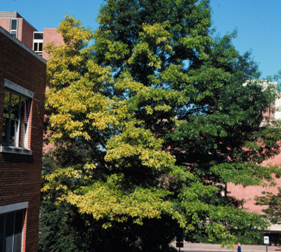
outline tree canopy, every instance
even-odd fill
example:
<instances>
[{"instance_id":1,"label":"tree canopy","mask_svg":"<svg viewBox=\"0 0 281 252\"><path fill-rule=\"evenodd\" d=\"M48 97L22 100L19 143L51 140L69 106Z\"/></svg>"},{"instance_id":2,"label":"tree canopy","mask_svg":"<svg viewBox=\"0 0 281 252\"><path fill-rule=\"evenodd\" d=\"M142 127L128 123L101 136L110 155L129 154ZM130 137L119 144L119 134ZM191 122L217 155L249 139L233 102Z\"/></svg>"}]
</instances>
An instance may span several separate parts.
<instances>
[{"instance_id":1,"label":"tree canopy","mask_svg":"<svg viewBox=\"0 0 281 252\"><path fill-rule=\"evenodd\" d=\"M280 217L281 215L280 207L281 207L280 199L281 197L281 189L279 186L278 188L278 192L276 195L270 192L262 192L264 196L260 196L256 197L257 203L259 205L264 205L269 207L263 210L263 212L267 214L267 215L270 219L271 222L275 224L279 224L281 219Z\"/></svg>"},{"instance_id":2,"label":"tree canopy","mask_svg":"<svg viewBox=\"0 0 281 252\"><path fill-rule=\"evenodd\" d=\"M209 242L234 243L239 235L255 237L260 237L260 230L267 226L267 221L257 214L244 211L235 199L222 194L229 182L246 186L272 183L271 173L279 173L279 167L261 167L262 161L277 153L280 136L279 123L263 119L263 113L270 108L277 95L274 86L259 80L258 68L250 53L240 55L231 42L237 33L228 34L221 38L212 36L209 1L185 0L108 0L101 9L98 17L99 27L95 32L83 27L80 22L67 15L58 28L64 38L65 44L59 46L49 45L48 77L49 87L46 106L52 132L52 141L56 147L53 156L56 163L44 177L42 193L45 202L53 198L57 203L70 205L85 222L85 227L95 225L109 232L119 230L124 246L131 251L164 251L168 249L167 245L179 230L183 230L186 240L192 241L204 236ZM87 45L94 38L93 46Z\"/></svg>"}]
</instances>

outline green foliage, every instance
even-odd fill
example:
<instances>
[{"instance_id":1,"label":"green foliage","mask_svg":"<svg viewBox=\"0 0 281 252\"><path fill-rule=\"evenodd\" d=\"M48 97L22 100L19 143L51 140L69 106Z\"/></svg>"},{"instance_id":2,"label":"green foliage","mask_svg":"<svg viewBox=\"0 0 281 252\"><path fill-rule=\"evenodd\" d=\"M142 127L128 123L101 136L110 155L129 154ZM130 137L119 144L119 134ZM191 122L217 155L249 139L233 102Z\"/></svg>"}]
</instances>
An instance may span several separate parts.
<instances>
[{"instance_id":1,"label":"green foliage","mask_svg":"<svg viewBox=\"0 0 281 252\"><path fill-rule=\"evenodd\" d=\"M262 210L269 218L272 224L280 224L281 216L281 189L279 186L278 188L279 192L276 195L270 192L262 192L264 196L260 196L256 197L257 203L257 205L267 206L269 208Z\"/></svg>"},{"instance_id":2,"label":"green foliage","mask_svg":"<svg viewBox=\"0 0 281 252\"><path fill-rule=\"evenodd\" d=\"M102 234L113 234L112 242L117 236L124 251L130 247L131 251L169 251L168 244L181 227L185 232L185 239L195 241L199 235L207 238L209 242L234 243L239 236L260 238L261 230L269 224L258 214L246 212L238 207L239 203L235 199L222 196L223 187L229 182L246 186L272 183L271 173L279 173L278 167L262 167L260 162L277 153L277 144L281 133L279 124L273 121L266 123L261 115L276 98L275 87L257 80L258 76L257 65L251 60L249 52L240 56L231 43L235 33L219 38L212 38L210 28L210 10L208 1L185 0L170 1L126 0L108 0L101 9L98 19L100 26L94 34L68 15L59 27L67 45L56 47L49 45L48 77L50 86L46 105L52 130L51 139L56 148L53 154L55 168L44 175L42 194L44 202L56 202L57 206L71 208L88 226L83 229L86 235L93 234L103 239ZM99 247L101 243L97 242L86 245L92 249ZM86 47L91 37L95 39L93 47ZM68 222L72 224L70 215Z\"/></svg>"}]
</instances>

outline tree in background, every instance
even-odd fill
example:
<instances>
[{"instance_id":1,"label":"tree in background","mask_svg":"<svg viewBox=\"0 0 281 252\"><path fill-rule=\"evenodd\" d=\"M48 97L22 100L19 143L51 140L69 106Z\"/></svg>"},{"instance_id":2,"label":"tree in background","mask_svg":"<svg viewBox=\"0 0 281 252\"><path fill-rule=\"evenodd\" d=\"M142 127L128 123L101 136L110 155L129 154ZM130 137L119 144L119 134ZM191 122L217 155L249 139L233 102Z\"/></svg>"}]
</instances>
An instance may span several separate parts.
<instances>
[{"instance_id":1,"label":"tree in background","mask_svg":"<svg viewBox=\"0 0 281 252\"><path fill-rule=\"evenodd\" d=\"M268 206L268 208L263 210L264 213L269 217L270 217L270 221L274 224L279 224L281 220L281 188L278 188L279 191L278 194L274 195L273 193L269 192L262 192L264 196L260 196L256 197L257 203L257 205L264 205Z\"/></svg>"},{"instance_id":2,"label":"tree in background","mask_svg":"<svg viewBox=\"0 0 281 252\"><path fill-rule=\"evenodd\" d=\"M94 34L68 15L59 28L67 44L57 47L49 46L50 59L48 63L48 71L50 90L47 94L47 105L53 132L52 140L56 147L54 155L57 165L44 176L43 199L70 207L84 224L84 230L91 241L86 240L83 244L91 251L103 246L114 251L169 251L168 244L179 230L184 230L186 240L194 241L199 237L205 237L209 242L234 243L238 236L260 238L260 231L269 223L259 215L239 209L237 201L221 194L228 182L246 185L258 185L272 182L271 174L280 172L276 167L264 167L260 165L262 161L277 153L277 142L280 138L279 123L272 121L268 125L261 115L276 98L275 88L270 85L265 86L256 80L259 76L258 70L249 53L240 56L231 43L235 33L219 38L212 38L209 2L190 0L154 0L108 0L101 9L98 19L100 26ZM91 38L95 39L94 46L86 47Z\"/></svg>"},{"instance_id":3,"label":"tree in background","mask_svg":"<svg viewBox=\"0 0 281 252\"><path fill-rule=\"evenodd\" d=\"M263 206L267 206L267 208L262 210L266 215L266 216L272 224L280 224L281 216L281 188L279 187L278 186L278 191L280 191L276 194L269 192L262 191L263 196L257 196L255 199L257 203L255 204ZM280 244L281 241L280 234L268 233L270 234L265 234L270 237L270 242L276 244L274 245Z\"/></svg>"}]
</instances>

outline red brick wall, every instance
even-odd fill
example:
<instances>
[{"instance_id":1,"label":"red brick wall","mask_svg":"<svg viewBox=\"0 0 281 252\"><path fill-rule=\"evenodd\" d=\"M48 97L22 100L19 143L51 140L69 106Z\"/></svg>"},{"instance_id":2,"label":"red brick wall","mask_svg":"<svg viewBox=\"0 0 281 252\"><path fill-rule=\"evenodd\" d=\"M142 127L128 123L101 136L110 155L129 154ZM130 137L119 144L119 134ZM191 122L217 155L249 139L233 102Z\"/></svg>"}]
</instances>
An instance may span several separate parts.
<instances>
[{"instance_id":1,"label":"red brick wall","mask_svg":"<svg viewBox=\"0 0 281 252\"><path fill-rule=\"evenodd\" d=\"M26 224L26 234L25 250L29 252L36 252L38 248L39 209L40 205L41 169L42 163L42 140L44 113L45 87L46 81L46 65L32 54L15 43L0 32L0 115L0 133L2 132L3 116L4 86L4 79L7 79L35 93L32 105L32 119L30 143L32 155L8 154L0 153L0 206L8 205L23 202L29 202ZM2 134L0 134L0 145L2 142Z\"/></svg>"},{"instance_id":2,"label":"red brick wall","mask_svg":"<svg viewBox=\"0 0 281 252\"><path fill-rule=\"evenodd\" d=\"M263 114L262 113L263 117L267 117L274 118L274 104L273 104L270 109L269 109L264 113Z\"/></svg>"},{"instance_id":3,"label":"red brick wall","mask_svg":"<svg viewBox=\"0 0 281 252\"><path fill-rule=\"evenodd\" d=\"M64 43L63 39L61 35L57 30L58 29L52 28L44 28L43 33L44 35L43 40L43 47L44 47L51 42L54 42L55 45L64 44ZM43 58L46 59L48 58L48 54L44 51L43 52Z\"/></svg>"},{"instance_id":4,"label":"red brick wall","mask_svg":"<svg viewBox=\"0 0 281 252\"><path fill-rule=\"evenodd\" d=\"M18 22L18 31L17 38L25 44L31 49L33 49L33 32L37 30L28 23L25 19L21 18L17 18ZM0 19L0 26L1 26L6 30L9 32L10 20L11 19L5 18L7 19L1 18Z\"/></svg>"},{"instance_id":5,"label":"red brick wall","mask_svg":"<svg viewBox=\"0 0 281 252\"><path fill-rule=\"evenodd\" d=\"M231 184L231 183L227 185L227 190L229 193L229 195L233 196L238 199L241 200L245 200L245 202L243 206L243 208L247 209L248 212L252 212L263 213L262 210L267 208L266 206L262 206L256 205L255 196L260 196L262 195L262 191L273 192L271 193L277 194L278 192L278 188L276 187L281 187L281 177L280 179L276 179L277 185L277 186L273 187L250 186L244 188L242 185L237 185ZM263 162L265 166L269 164L274 165L280 165L281 163L281 152L280 154L268 160Z\"/></svg>"},{"instance_id":6,"label":"red brick wall","mask_svg":"<svg viewBox=\"0 0 281 252\"><path fill-rule=\"evenodd\" d=\"M28 208L25 212L23 227L22 236L22 252L27 252L26 247L26 236L27 224L27 220Z\"/></svg>"},{"instance_id":7,"label":"red brick wall","mask_svg":"<svg viewBox=\"0 0 281 252\"><path fill-rule=\"evenodd\" d=\"M0 26L4 28L5 30L9 31L10 19L8 19L0 18Z\"/></svg>"},{"instance_id":8,"label":"red brick wall","mask_svg":"<svg viewBox=\"0 0 281 252\"><path fill-rule=\"evenodd\" d=\"M21 31L21 38L19 35L20 40L25 44L31 49L33 49L33 32L37 30L29 24L26 20L22 19L21 18L22 22L21 30L19 27L19 34Z\"/></svg>"}]
</instances>

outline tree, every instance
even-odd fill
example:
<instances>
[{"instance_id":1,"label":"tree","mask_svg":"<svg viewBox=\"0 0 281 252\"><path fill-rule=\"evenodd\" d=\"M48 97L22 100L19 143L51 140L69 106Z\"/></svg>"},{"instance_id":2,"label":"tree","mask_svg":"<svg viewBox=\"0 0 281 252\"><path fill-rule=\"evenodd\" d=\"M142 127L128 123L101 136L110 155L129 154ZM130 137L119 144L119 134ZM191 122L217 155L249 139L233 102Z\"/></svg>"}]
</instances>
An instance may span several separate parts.
<instances>
[{"instance_id":1,"label":"tree","mask_svg":"<svg viewBox=\"0 0 281 252\"><path fill-rule=\"evenodd\" d=\"M269 192L262 192L264 196L260 196L256 197L257 203L257 205L264 205L268 206L268 208L263 210L264 213L269 217L271 222L275 224L280 223L281 219L281 199L280 201L281 195L281 189L279 186L278 190L279 190L278 194L274 195L273 193Z\"/></svg>"},{"instance_id":2,"label":"tree","mask_svg":"<svg viewBox=\"0 0 281 252\"><path fill-rule=\"evenodd\" d=\"M257 196L255 199L257 203L255 204L263 206L267 206L267 208L262 210L266 215L266 216L270 221L273 224L280 224L281 216L281 189L279 186L278 189L278 193L274 194L270 192L266 192L264 191L262 192L263 196ZM280 244L280 234L271 234L269 233L270 238L270 242L275 244L276 245L277 243Z\"/></svg>"},{"instance_id":3,"label":"tree","mask_svg":"<svg viewBox=\"0 0 281 252\"><path fill-rule=\"evenodd\" d=\"M67 157L63 165L46 175L43 190L45 199L52 196L60 202L71 204L82 217L87 216L87 224L92 225L97 222L109 232L119 230L124 247L131 251L168 250L167 243L182 229L187 240L194 241L198 236L206 236L209 242L233 243L238 235L260 237L260 230L267 226L267 221L257 214L244 212L234 199L222 196L221 191L228 182L246 185L257 185L273 181L271 174L280 172L276 167L264 167L260 165L262 161L277 153L277 141L281 138L278 122L263 123L262 114L277 97L273 86L263 84L256 80L259 76L257 65L252 61L249 53L240 56L231 43L235 33L219 38L212 38L209 2L190 0L173 1L169 0L108 0L101 9L98 19L100 26L94 34L82 27L80 23L68 15L59 27L67 45L56 48L50 45L51 58L48 63L50 90L47 96L47 106L51 114L50 119L54 134L52 138L57 147L57 155ZM92 36L95 40L93 47L87 47L87 43ZM78 144L84 155L73 150Z\"/></svg>"},{"instance_id":4,"label":"tree","mask_svg":"<svg viewBox=\"0 0 281 252\"><path fill-rule=\"evenodd\" d=\"M87 43L91 37L91 32L72 17L66 16L65 20L60 24L59 29L63 36L66 44L56 48L53 44L49 45L47 49L50 54L50 58L48 62L48 72L50 89L47 95L47 112L50 116L53 142L56 148L51 157L51 165L48 165L49 160L45 159L45 163L49 168L44 170L41 211L42 215L41 222L42 234L40 238L41 250L48 248L55 248L59 251L81 251L81 248L93 251L99 248L107 248L111 250L117 247L123 251L132 251L132 246L136 247L140 246L144 248L149 245L142 245L139 236L143 240L148 239L148 231L152 232L150 220L145 220L146 224L144 228L134 223L141 223L145 217L160 217L159 207L164 209L169 207L169 202L165 202L163 199L167 193L160 187L144 188L137 185L133 190L129 180L124 184L120 185L123 176L110 171L117 167L105 159L107 141L124 129L134 128L135 121L126 110L126 104L121 101L116 105L110 97L112 86L112 79L107 68L100 67L93 60L91 48L87 48ZM137 128L134 133L148 141L137 148L143 152L145 162L149 161L151 166L164 166L163 163L172 163L174 159L163 151L159 153L160 142L155 139L153 134ZM173 233L165 232L166 228L164 223L159 223L163 233L154 242L150 247L164 245L173 238ZM64 219L55 217L59 213L67 213ZM153 176L147 183L158 183ZM147 170L147 175L157 173L156 169L151 171ZM111 225L111 229L105 233L104 228ZM49 232L50 226L54 227L55 232ZM54 236L61 233L61 240ZM134 217L123 223L127 219L126 213L130 217ZM72 242L67 244L69 237L72 237ZM127 227L127 223L131 223L132 227ZM84 228L79 227L83 221ZM90 203L97 201L97 205ZM152 145L152 149L146 147ZM112 216L108 215L112 211Z\"/></svg>"}]
</instances>

